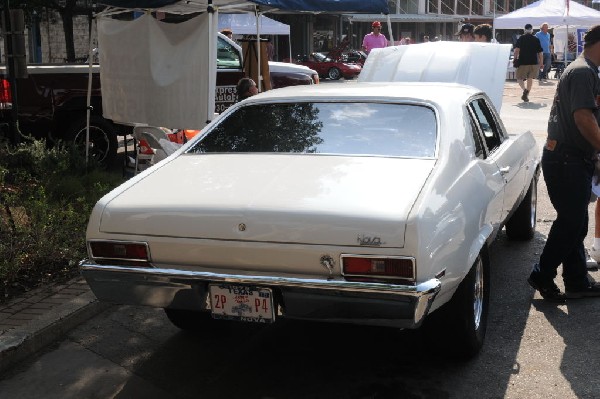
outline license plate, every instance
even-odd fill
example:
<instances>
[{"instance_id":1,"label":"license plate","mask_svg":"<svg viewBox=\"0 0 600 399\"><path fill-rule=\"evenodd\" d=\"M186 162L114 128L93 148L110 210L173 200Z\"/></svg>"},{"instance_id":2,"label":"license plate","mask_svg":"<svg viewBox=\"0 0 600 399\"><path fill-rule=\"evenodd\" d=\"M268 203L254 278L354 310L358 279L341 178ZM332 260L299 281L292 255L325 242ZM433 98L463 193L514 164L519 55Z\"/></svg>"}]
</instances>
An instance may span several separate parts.
<instances>
[{"instance_id":1,"label":"license plate","mask_svg":"<svg viewBox=\"0 0 600 399\"><path fill-rule=\"evenodd\" d=\"M235 285L210 285L211 310L213 318L250 322L269 323L274 322L273 300L272 289Z\"/></svg>"}]
</instances>

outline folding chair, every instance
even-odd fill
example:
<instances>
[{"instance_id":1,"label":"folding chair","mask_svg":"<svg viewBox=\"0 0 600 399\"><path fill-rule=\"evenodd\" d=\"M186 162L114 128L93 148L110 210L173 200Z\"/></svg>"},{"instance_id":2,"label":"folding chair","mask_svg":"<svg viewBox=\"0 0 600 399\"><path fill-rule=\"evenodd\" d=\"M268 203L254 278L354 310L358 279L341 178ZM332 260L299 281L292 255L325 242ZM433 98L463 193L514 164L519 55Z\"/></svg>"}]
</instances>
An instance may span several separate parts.
<instances>
[{"instance_id":1,"label":"folding chair","mask_svg":"<svg viewBox=\"0 0 600 399\"><path fill-rule=\"evenodd\" d=\"M150 163L155 164L161 161L177 150L181 146L171 142L167 134L171 133L171 131L165 128L149 126L136 126L133 130L133 134L141 143L142 139L153 150L154 155Z\"/></svg>"}]
</instances>

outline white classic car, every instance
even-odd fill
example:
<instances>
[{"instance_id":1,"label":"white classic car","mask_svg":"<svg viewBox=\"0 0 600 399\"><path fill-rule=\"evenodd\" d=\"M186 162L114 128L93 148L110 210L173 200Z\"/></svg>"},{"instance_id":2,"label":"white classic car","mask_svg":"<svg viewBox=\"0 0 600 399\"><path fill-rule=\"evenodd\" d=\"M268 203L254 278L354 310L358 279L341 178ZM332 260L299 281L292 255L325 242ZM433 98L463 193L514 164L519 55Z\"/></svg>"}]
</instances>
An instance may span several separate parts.
<instances>
[{"instance_id":1,"label":"white classic car","mask_svg":"<svg viewBox=\"0 0 600 399\"><path fill-rule=\"evenodd\" d=\"M172 156L121 185L99 201L91 214L87 234L89 258L81 262L82 273L99 300L164 308L171 322L184 329L202 328L211 318L268 323L287 318L411 328L443 323L444 341L453 336L452 348L462 357L476 355L484 340L489 298L489 269L488 248L503 225L509 238L528 239L534 236L539 155L531 133L509 136L487 94L469 86L435 83L358 83L285 88L263 93L235 105Z\"/></svg>"}]
</instances>

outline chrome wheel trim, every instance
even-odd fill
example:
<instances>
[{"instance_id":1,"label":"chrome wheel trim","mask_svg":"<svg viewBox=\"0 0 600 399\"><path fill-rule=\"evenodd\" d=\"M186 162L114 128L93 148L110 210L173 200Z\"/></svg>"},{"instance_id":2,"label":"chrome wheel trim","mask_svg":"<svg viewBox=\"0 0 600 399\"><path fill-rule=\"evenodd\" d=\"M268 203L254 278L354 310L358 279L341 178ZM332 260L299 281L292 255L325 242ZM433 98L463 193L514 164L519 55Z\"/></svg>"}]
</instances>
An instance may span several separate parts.
<instances>
[{"instance_id":1,"label":"chrome wheel trim","mask_svg":"<svg viewBox=\"0 0 600 399\"><path fill-rule=\"evenodd\" d=\"M473 307L473 318L475 330L479 330L482 317L484 302L484 272L483 265L481 257L478 257L476 261L474 266Z\"/></svg>"},{"instance_id":2,"label":"chrome wheel trim","mask_svg":"<svg viewBox=\"0 0 600 399\"><path fill-rule=\"evenodd\" d=\"M536 221L537 199L537 191L536 187L537 185L534 179L534 183L532 185L531 199L530 214L530 227L535 230L536 225Z\"/></svg>"},{"instance_id":3,"label":"chrome wheel trim","mask_svg":"<svg viewBox=\"0 0 600 399\"><path fill-rule=\"evenodd\" d=\"M341 76L341 71L335 67L332 67L328 72L328 77L332 80L336 80L340 78Z\"/></svg>"}]
</instances>

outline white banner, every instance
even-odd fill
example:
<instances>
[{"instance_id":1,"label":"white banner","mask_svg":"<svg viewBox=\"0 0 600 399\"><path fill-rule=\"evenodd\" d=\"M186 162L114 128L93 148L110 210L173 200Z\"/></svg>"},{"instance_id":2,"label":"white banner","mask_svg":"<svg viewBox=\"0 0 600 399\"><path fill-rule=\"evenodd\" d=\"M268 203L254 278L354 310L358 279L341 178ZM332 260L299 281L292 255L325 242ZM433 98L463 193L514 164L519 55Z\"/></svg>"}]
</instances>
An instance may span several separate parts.
<instances>
[{"instance_id":1,"label":"white banner","mask_svg":"<svg viewBox=\"0 0 600 399\"><path fill-rule=\"evenodd\" d=\"M208 78L216 73L216 58L210 56L209 35L209 14L204 14L181 23L165 23L157 20L147 13L132 21L122 21L106 18L98 19L98 27L103 115L107 118L122 123L138 123L171 128L201 129L214 115L207 112L211 103L214 111L214 79ZM208 87L212 83L212 93Z\"/></svg>"}]
</instances>

